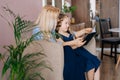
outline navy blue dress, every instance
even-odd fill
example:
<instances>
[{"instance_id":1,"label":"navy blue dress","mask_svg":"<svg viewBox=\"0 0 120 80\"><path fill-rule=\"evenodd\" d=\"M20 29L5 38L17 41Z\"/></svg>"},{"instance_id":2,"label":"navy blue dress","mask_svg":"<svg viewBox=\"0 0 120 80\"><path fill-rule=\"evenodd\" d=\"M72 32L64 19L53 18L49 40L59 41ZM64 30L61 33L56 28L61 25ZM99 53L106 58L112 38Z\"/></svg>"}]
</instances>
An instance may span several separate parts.
<instances>
[{"instance_id":1,"label":"navy blue dress","mask_svg":"<svg viewBox=\"0 0 120 80\"><path fill-rule=\"evenodd\" d=\"M95 72L96 71L100 64L100 60L95 56L93 55L85 49L86 48L81 47L74 49L73 49L69 46L64 46L64 73L63 71L64 80L86 80L85 77L85 72L87 72L92 69L95 68ZM65 41L69 41L73 40L73 35L71 34L70 33L69 37L68 37L61 35L63 40L63 41L67 42Z\"/></svg>"}]
</instances>

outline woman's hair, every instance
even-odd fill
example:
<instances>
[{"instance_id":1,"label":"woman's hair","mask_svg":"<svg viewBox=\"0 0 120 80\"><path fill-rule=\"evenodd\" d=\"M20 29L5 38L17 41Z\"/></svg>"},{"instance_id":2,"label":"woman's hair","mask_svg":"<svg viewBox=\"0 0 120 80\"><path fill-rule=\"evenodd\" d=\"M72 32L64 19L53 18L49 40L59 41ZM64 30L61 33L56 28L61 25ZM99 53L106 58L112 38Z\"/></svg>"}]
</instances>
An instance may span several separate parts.
<instances>
[{"instance_id":1,"label":"woman's hair","mask_svg":"<svg viewBox=\"0 0 120 80\"><path fill-rule=\"evenodd\" d=\"M62 21L66 18L68 18L68 16L64 14L60 14L58 17L57 25L55 31L58 33L60 26L61 28Z\"/></svg>"},{"instance_id":2,"label":"woman's hair","mask_svg":"<svg viewBox=\"0 0 120 80\"><path fill-rule=\"evenodd\" d=\"M40 27L40 30L44 32L50 32L54 29L56 28L57 23L57 19L59 15L60 11L60 9L52 6L50 5L46 5L48 6L45 6L42 10L35 23L35 24L39 26L37 27Z\"/></svg>"}]
</instances>

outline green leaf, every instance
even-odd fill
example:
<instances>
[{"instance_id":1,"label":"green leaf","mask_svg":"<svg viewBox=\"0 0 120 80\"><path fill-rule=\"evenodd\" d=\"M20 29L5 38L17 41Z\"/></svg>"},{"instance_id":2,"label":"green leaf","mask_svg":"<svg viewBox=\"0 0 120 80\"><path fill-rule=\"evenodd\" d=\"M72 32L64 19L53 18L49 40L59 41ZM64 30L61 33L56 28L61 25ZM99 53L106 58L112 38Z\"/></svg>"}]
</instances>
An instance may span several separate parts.
<instances>
[{"instance_id":1,"label":"green leaf","mask_svg":"<svg viewBox=\"0 0 120 80\"><path fill-rule=\"evenodd\" d=\"M62 11L65 13L75 12L73 11L75 11L77 7L76 6L72 6L68 7L64 4Z\"/></svg>"},{"instance_id":2,"label":"green leaf","mask_svg":"<svg viewBox=\"0 0 120 80\"><path fill-rule=\"evenodd\" d=\"M0 52L0 59L2 59L2 54Z\"/></svg>"},{"instance_id":3,"label":"green leaf","mask_svg":"<svg viewBox=\"0 0 120 80\"><path fill-rule=\"evenodd\" d=\"M2 75L3 77L6 72L10 67L10 65L11 61L9 57L8 57L5 63L4 64L2 71Z\"/></svg>"},{"instance_id":4,"label":"green leaf","mask_svg":"<svg viewBox=\"0 0 120 80\"><path fill-rule=\"evenodd\" d=\"M35 53L27 54L23 56L22 60L25 61L23 60L31 59L31 58L39 56L39 57L43 56L47 56L41 52L37 52Z\"/></svg>"},{"instance_id":5,"label":"green leaf","mask_svg":"<svg viewBox=\"0 0 120 80\"><path fill-rule=\"evenodd\" d=\"M70 12L74 12L75 11L77 7L76 6L72 6L68 9L70 9Z\"/></svg>"}]
</instances>

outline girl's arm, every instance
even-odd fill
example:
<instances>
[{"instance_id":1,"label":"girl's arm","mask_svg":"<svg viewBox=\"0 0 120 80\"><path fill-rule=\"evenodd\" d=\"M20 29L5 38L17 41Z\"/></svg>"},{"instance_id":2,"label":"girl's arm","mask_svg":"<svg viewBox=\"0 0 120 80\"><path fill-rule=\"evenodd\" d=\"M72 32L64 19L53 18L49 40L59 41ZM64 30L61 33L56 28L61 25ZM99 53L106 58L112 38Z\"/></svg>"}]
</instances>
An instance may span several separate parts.
<instances>
[{"instance_id":1,"label":"girl's arm","mask_svg":"<svg viewBox=\"0 0 120 80\"><path fill-rule=\"evenodd\" d=\"M74 40L65 42L60 38L56 40L58 41L57 42L63 43L61 44L64 46L74 46L75 45L75 41Z\"/></svg>"},{"instance_id":2,"label":"girl's arm","mask_svg":"<svg viewBox=\"0 0 120 80\"><path fill-rule=\"evenodd\" d=\"M92 28L86 28L84 29L83 29L79 31L75 32L75 34L76 38L77 38L84 35L89 33L92 32Z\"/></svg>"},{"instance_id":3,"label":"girl's arm","mask_svg":"<svg viewBox=\"0 0 120 80\"><path fill-rule=\"evenodd\" d=\"M84 43L82 38L78 38L74 40L65 42L60 38L56 40L61 43L62 43L63 46L70 46L74 49L78 47L81 47L85 42L84 40Z\"/></svg>"}]
</instances>

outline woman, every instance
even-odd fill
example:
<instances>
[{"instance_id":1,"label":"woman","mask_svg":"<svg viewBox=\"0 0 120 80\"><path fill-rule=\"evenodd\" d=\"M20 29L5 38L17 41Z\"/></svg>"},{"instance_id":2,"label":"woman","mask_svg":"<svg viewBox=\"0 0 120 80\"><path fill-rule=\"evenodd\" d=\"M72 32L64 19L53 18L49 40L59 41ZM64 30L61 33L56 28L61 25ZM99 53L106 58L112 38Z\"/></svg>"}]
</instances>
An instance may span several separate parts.
<instances>
[{"instance_id":1,"label":"woman","mask_svg":"<svg viewBox=\"0 0 120 80\"><path fill-rule=\"evenodd\" d=\"M37 25L33 30L33 34L35 34L39 32L41 33L37 35L34 39L37 40L45 39L49 41L55 42L54 36L54 32L57 24L57 19L60 12L60 9L52 6L50 5L48 5L44 7L43 8L35 23Z\"/></svg>"}]
</instances>

